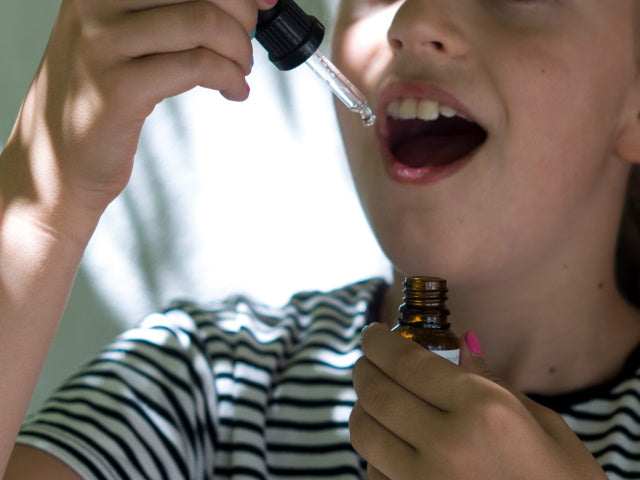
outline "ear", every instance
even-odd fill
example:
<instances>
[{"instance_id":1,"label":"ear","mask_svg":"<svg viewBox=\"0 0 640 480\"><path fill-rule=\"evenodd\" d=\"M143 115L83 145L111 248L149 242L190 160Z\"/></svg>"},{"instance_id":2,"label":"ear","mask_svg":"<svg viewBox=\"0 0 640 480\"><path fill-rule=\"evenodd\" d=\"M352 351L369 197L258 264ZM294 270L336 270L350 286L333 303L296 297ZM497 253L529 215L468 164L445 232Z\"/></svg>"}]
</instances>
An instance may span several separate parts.
<instances>
[{"instance_id":1,"label":"ear","mask_svg":"<svg viewBox=\"0 0 640 480\"><path fill-rule=\"evenodd\" d=\"M630 163L636 164L640 164L640 82L636 82L635 90L630 96L627 108L625 112L615 145L615 153L622 159Z\"/></svg>"},{"instance_id":2,"label":"ear","mask_svg":"<svg viewBox=\"0 0 640 480\"><path fill-rule=\"evenodd\" d=\"M640 164L640 111L635 118L624 125L618 135L616 143L616 154L622 159L634 164Z\"/></svg>"}]
</instances>

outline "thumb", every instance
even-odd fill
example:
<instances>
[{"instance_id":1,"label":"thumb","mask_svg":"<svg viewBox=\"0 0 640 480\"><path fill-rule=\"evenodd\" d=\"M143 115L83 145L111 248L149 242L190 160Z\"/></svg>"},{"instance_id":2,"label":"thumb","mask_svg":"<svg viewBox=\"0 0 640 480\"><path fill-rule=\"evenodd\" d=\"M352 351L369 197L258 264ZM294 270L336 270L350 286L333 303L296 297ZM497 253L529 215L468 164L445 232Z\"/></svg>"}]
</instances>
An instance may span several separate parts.
<instances>
[{"instance_id":1,"label":"thumb","mask_svg":"<svg viewBox=\"0 0 640 480\"><path fill-rule=\"evenodd\" d=\"M491 371L486 362L479 340L474 332L469 332L465 334L461 343L460 362L460 366L471 372L484 377L504 387L506 387L505 383L496 375Z\"/></svg>"}]
</instances>

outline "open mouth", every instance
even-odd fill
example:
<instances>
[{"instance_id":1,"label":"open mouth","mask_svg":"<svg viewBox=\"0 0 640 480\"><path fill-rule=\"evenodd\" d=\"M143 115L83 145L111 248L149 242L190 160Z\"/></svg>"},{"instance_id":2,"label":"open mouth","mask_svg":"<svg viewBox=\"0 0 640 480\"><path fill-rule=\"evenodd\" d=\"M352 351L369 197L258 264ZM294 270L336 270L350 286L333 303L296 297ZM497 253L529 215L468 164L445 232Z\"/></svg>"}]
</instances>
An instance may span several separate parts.
<instances>
[{"instance_id":1,"label":"open mouth","mask_svg":"<svg viewBox=\"0 0 640 480\"><path fill-rule=\"evenodd\" d=\"M444 167L465 158L485 142L488 134L482 127L451 108L430 100L419 100L407 98L392 101L388 107L384 136L388 148L395 161L412 169L421 169L427 167Z\"/></svg>"}]
</instances>

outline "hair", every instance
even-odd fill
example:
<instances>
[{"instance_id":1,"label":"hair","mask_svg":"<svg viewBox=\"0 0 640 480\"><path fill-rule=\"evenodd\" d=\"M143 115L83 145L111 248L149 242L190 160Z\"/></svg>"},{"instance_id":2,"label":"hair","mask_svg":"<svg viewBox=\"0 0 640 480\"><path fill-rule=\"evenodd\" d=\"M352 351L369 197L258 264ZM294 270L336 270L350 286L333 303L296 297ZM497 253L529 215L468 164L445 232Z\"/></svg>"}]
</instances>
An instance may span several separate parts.
<instances>
[{"instance_id":1,"label":"hair","mask_svg":"<svg viewBox=\"0 0 640 480\"><path fill-rule=\"evenodd\" d=\"M626 198L621 220L616 252L615 270L618 289L627 300L636 307L640 307L640 179L640 166L634 165L631 170L628 182Z\"/></svg>"},{"instance_id":2,"label":"hair","mask_svg":"<svg viewBox=\"0 0 640 480\"><path fill-rule=\"evenodd\" d=\"M616 253L615 266L615 271L617 286L622 295L633 305L640 308L640 166L633 164L629 177L625 201L619 230ZM634 57L636 66L640 71L640 2L634 0L632 4L634 11L632 15L635 31L635 48Z\"/></svg>"}]
</instances>

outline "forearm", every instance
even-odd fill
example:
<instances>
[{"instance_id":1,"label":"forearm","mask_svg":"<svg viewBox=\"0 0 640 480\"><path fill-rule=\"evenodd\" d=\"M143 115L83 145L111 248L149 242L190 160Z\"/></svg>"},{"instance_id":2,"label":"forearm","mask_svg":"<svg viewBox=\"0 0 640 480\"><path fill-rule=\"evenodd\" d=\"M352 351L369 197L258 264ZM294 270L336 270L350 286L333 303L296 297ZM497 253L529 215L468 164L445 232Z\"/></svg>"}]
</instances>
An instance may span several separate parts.
<instances>
[{"instance_id":1,"label":"forearm","mask_svg":"<svg viewBox=\"0 0 640 480\"><path fill-rule=\"evenodd\" d=\"M250 32L254 29L258 8L273 7L273 0L234 2L187 2L172 0L163 5L141 5L133 0L110 2L86 0L79 9L75 2L64 1L36 76L29 90L8 147L0 154L0 475L3 472L30 397L65 306L83 252L103 210L125 188L130 176L142 126L159 101L201 85L219 91L226 98L238 101L248 98L248 88L245 78L251 69L252 50Z\"/></svg>"},{"instance_id":2,"label":"forearm","mask_svg":"<svg viewBox=\"0 0 640 480\"><path fill-rule=\"evenodd\" d=\"M0 477L5 468L30 398L64 309L79 264L85 247L97 221L86 214L82 215L54 204L47 206L33 188L33 182L18 181L11 165L29 163L22 153L15 149L7 148L0 156Z\"/></svg>"}]
</instances>

